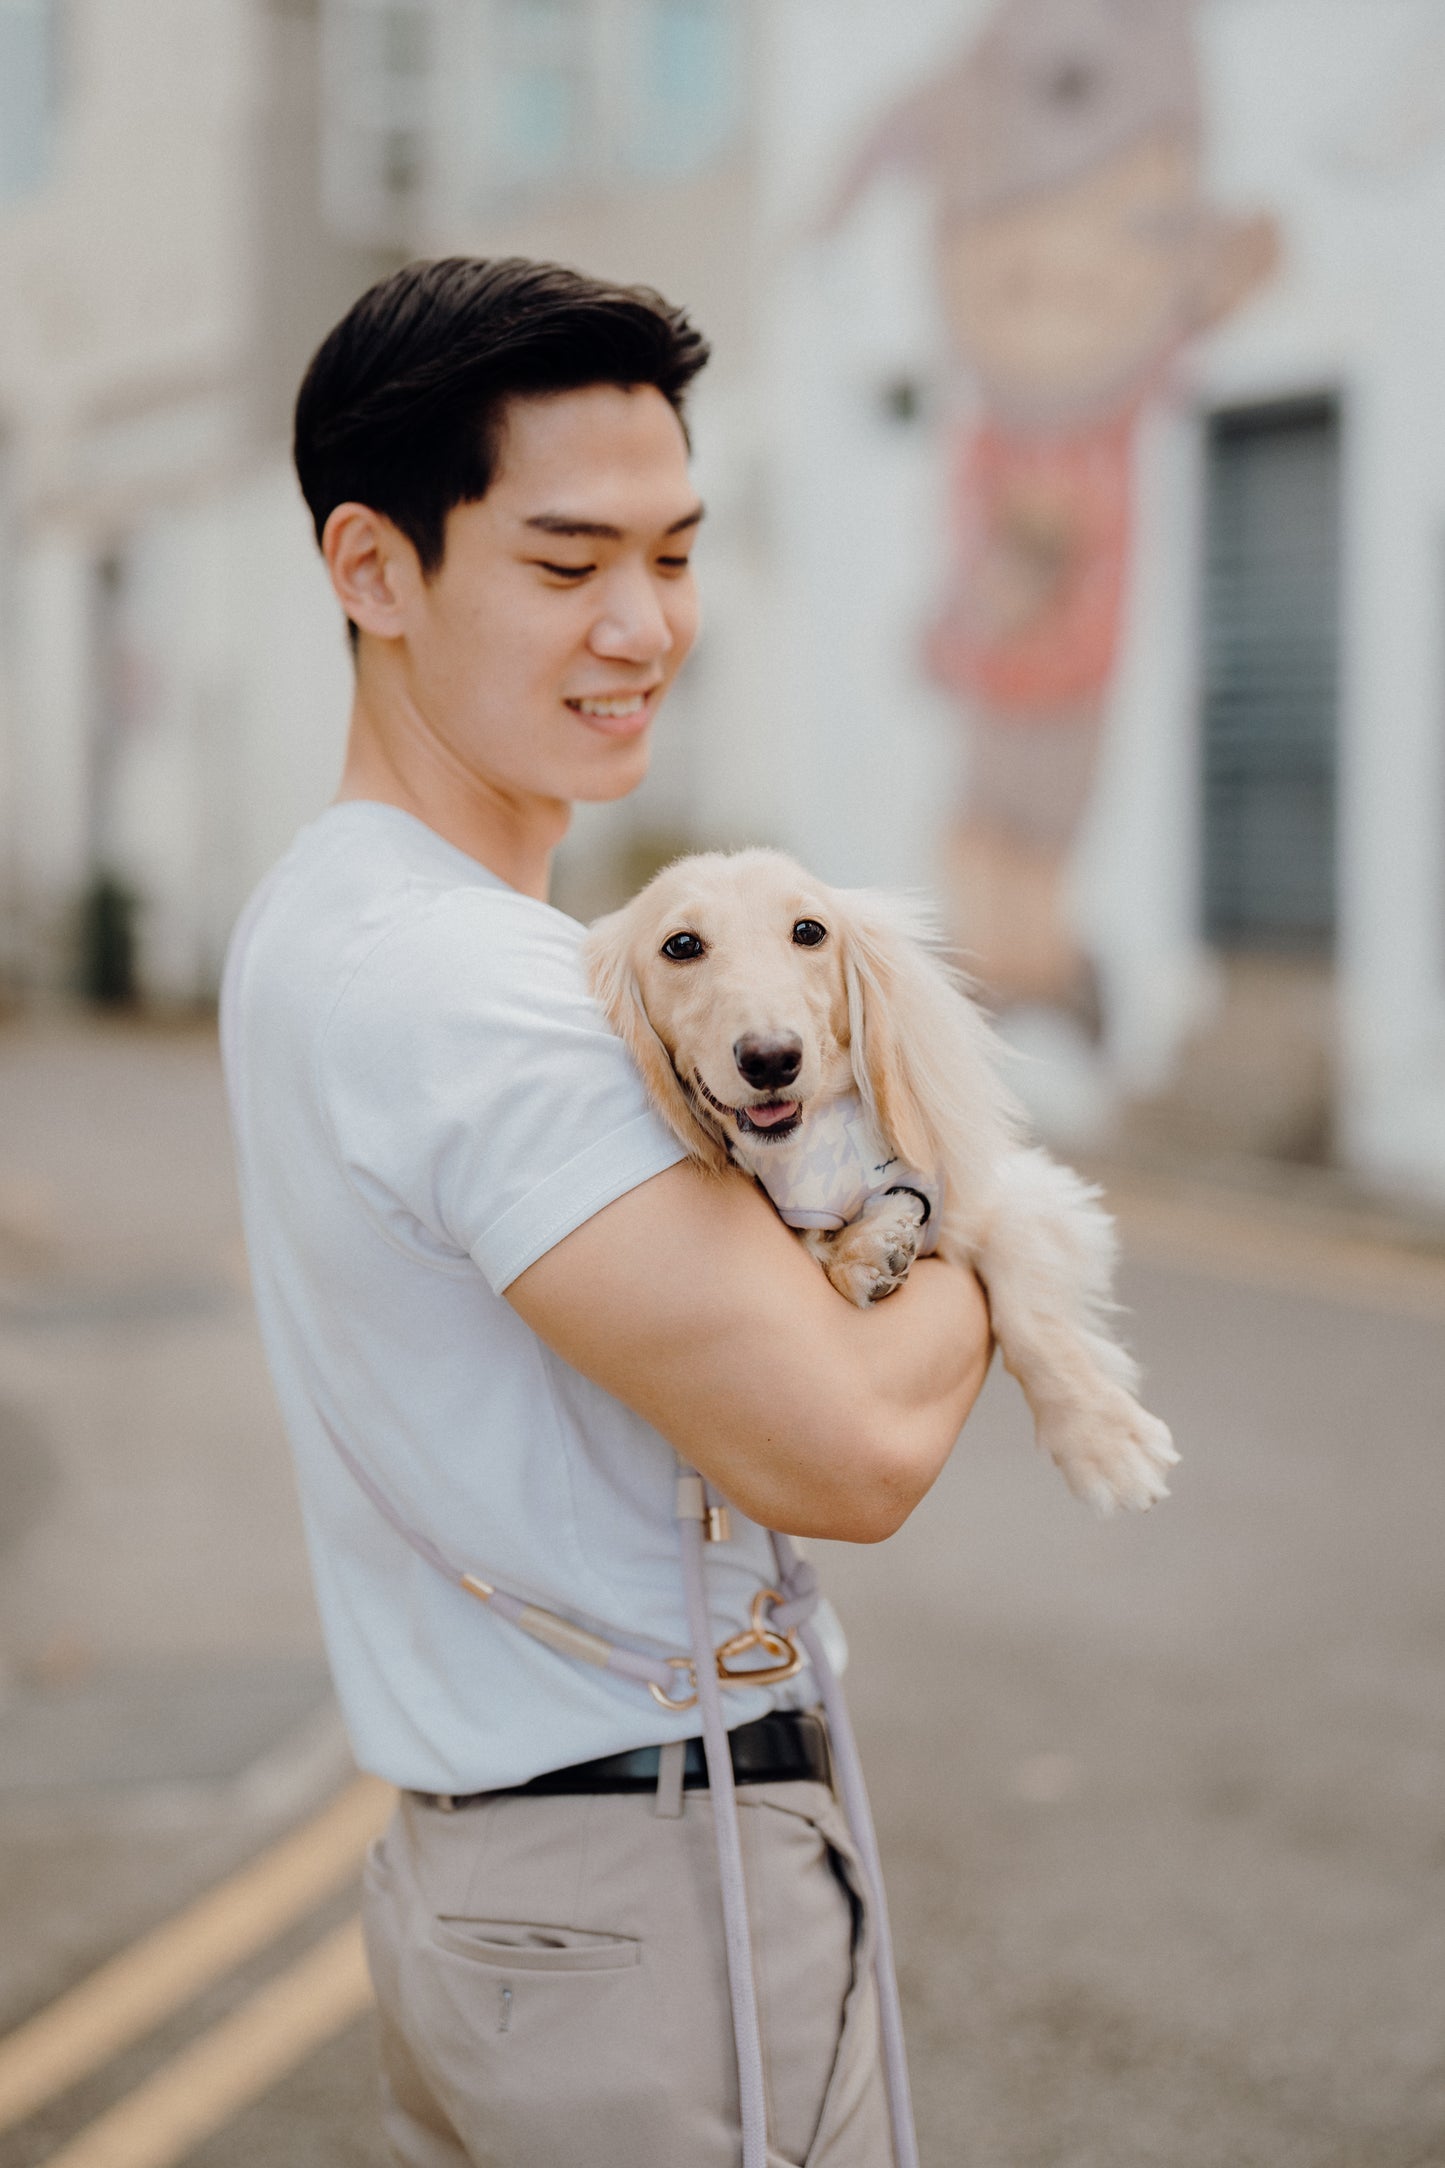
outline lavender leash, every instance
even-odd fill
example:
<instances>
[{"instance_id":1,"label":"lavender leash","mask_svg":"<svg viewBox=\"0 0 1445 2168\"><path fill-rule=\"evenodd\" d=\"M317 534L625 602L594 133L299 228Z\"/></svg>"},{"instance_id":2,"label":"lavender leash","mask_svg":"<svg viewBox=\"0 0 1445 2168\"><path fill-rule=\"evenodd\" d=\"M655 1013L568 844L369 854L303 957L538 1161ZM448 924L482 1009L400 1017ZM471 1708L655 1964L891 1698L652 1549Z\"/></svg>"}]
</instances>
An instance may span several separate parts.
<instances>
[{"instance_id":1,"label":"lavender leash","mask_svg":"<svg viewBox=\"0 0 1445 2168\"><path fill-rule=\"evenodd\" d=\"M797 1630L823 1699L840 1797L845 1817L860 1857L873 1906L875 1935L873 1963L896 2168L920 2168L892 1937L882 1867L865 1779L842 1684L810 1615L800 1620ZM816 1596L816 1577L786 1536L773 1532L772 1541L784 1595L801 1602ZM789 1605L774 1607L774 1622L785 1626Z\"/></svg>"},{"instance_id":2,"label":"lavender leash","mask_svg":"<svg viewBox=\"0 0 1445 2168\"><path fill-rule=\"evenodd\" d=\"M703 1521L698 1515L679 1513L684 1592L693 1647L698 1699L715 1825L727 1962L738 2072L744 2168L767 2168L767 2120L764 2069L735 1786L727 1728L723 1712L705 1584Z\"/></svg>"}]
</instances>

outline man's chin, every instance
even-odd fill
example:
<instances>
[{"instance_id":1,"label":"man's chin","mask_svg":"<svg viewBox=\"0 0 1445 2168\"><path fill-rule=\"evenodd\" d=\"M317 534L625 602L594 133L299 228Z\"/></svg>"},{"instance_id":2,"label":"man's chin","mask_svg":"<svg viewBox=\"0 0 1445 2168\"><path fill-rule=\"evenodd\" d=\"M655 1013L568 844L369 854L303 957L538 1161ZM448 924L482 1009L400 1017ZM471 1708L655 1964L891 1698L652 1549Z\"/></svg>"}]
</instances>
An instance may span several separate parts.
<instances>
[{"instance_id":1,"label":"man's chin","mask_svg":"<svg viewBox=\"0 0 1445 2168\"><path fill-rule=\"evenodd\" d=\"M575 803L609 803L630 794L645 780L651 760L651 734L649 730L644 736L603 748L601 757L578 766L573 784L567 794Z\"/></svg>"}]
</instances>

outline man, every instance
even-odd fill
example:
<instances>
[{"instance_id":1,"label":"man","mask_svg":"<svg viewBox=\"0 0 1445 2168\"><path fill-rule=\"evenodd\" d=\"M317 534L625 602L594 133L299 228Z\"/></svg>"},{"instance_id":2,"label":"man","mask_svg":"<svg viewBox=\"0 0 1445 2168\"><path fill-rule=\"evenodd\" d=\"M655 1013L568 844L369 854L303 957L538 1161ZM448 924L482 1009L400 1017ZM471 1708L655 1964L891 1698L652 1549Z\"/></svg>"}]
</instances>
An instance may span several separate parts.
<instances>
[{"instance_id":1,"label":"man","mask_svg":"<svg viewBox=\"0 0 1445 2168\"><path fill-rule=\"evenodd\" d=\"M355 646L356 693L341 791L252 900L228 958L222 1018L258 1309L297 1464L323 1624L358 1762L400 1787L398 1816L369 1868L365 1921L382 2022L387 2132L405 2168L723 2168L737 2159L737 2095L716 1870L695 1710L672 1712L635 1683L545 1648L435 1573L379 1507L478 1574L624 1646L662 1656L688 1647L674 1517L677 1451L733 1503L731 1540L708 1547L709 1597L718 1642L741 1629L771 1570L763 1527L871 1542L893 1531L934 1480L981 1385L990 1352L985 1304L970 1274L929 1263L874 1314L843 1303L751 1184L686 1165L584 989L578 927L546 905L549 860L575 801L620 798L643 778L655 713L697 630L691 554L702 512L689 478L682 398L708 351L686 318L646 291L616 289L550 265L458 260L413 265L364 295L318 350L297 402L297 469ZM875 2168L889 2155L850 1847L830 1794L808 1677L730 1694L776 2157Z\"/></svg>"}]
</instances>

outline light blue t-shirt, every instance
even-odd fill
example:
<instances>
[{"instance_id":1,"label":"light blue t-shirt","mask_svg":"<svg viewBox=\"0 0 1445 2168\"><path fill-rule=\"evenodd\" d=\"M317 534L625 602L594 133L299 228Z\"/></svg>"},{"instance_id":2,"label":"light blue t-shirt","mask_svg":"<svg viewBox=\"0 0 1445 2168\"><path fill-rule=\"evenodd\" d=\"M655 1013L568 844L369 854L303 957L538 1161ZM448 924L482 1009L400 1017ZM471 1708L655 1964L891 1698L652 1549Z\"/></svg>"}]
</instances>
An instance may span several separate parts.
<instances>
[{"instance_id":1,"label":"light blue t-shirt","mask_svg":"<svg viewBox=\"0 0 1445 2168\"><path fill-rule=\"evenodd\" d=\"M583 1221L683 1156L584 985L579 924L507 886L405 812L372 802L335 805L305 830L250 902L230 945L222 997L222 1024L248 1246L264 1344L294 1455L320 1611L342 1708L359 1764L402 1787L457 1793L517 1784L544 1770L699 1730L695 1712L670 1717L642 1687L546 1649L447 1581L389 1526L329 1442L328 1422L405 1519L465 1569L629 1646L672 1655L688 1648L674 1511L676 1456L651 1426L548 1350L503 1298L509 1282ZM709 1591L717 1640L740 1630L773 1565L765 1533L735 1511L732 1542L708 1548ZM728 1693L731 1723L817 1698L807 1672L785 1687Z\"/></svg>"}]
</instances>

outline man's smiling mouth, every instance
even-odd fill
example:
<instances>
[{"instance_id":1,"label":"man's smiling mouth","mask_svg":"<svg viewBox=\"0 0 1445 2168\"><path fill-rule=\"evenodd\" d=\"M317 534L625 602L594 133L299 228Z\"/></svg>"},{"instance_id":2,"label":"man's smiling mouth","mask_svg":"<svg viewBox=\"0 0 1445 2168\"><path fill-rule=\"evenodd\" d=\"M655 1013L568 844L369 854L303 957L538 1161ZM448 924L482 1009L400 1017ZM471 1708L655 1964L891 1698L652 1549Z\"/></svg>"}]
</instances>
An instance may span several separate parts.
<instances>
[{"instance_id":1,"label":"man's smiling mouth","mask_svg":"<svg viewBox=\"0 0 1445 2168\"><path fill-rule=\"evenodd\" d=\"M778 1141L795 1132L802 1119L802 1104L799 1100L780 1099L768 1100L746 1107L726 1105L713 1094L699 1074L694 1072L694 1081L701 1096L717 1113L734 1122L743 1135L755 1135L767 1141Z\"/></svg>"},{"instance_id":2,"label":"man's smiling mouth","mask_svg":"<svg viewBox=\"0 0 1445 2168\"><path fill-rule=\"evenodd\" d=\"M607 720L624 720L638 716L645 711L657 688L651 688L613 696L576 696L566 699L565 703L577 713L593 718Z\"/></svg>"}]
</instances>

